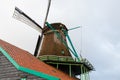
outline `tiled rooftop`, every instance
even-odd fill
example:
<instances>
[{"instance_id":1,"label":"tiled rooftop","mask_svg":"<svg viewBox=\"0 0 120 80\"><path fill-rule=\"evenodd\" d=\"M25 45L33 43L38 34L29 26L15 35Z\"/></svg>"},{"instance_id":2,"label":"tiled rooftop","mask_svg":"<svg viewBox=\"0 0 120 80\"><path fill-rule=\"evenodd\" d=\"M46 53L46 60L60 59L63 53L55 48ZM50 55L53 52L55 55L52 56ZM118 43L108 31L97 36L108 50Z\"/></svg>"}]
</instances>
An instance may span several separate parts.
<instances>
[{"instance_id":1,"label":"tiled rooftop","mask_svg":"<svg viewBox=\"0 0 120 80\"><path fill-rule=\"evenodd\" d=\"M2 40L0 40L0 47L1 47L15 60L19 65L24 67L27 68L40 72L53 76L60 78L62 80L77 80L73 78L72 78L68 75L56 69L51 66L50 66L34 57L33 55L26 51L17 47L6 42Z\"/></svg>"}]
</instances>

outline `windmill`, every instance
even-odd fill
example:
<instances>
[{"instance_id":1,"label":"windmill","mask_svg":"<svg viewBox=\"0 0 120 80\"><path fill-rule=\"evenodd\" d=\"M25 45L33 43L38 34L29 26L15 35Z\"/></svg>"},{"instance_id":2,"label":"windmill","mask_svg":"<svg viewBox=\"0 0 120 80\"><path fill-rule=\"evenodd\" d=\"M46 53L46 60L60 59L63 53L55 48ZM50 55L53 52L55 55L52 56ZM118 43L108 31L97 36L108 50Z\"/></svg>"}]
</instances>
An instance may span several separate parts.
<instances>
[{"instance_id":1,"label":"windmill","mask_svg":"<svg viewBox=\"0 0 120 80\"><path fill-rule=\"evenodd\" d=\"M76 77L76 75L80 75L81 80L86 79L84 80L89 80L89 78L88 73L92 70L94 69L92 65L87 59L83 59L83 58L79 56L74 47L70 38L68 34L68 31L71 29L67 29L67 28L64 24L60 23L53 23L51 24L47 22L47 19L50 7L51 1L52 0L49 0L48 5L47 11L45 19L43 26L43 28L27 15L21 10L19 8L15 7L15 10L13 16L16 19L28 25L38 31L41 35L38 36L38 39L34 55L35 56L39 59L52 66L55 67L60 70L68 74L72 77ZM67 38L70 45L69 47L67 41L67 40ZM73 60L72 56L76 57Z\"/></svg>"}]
</instances>

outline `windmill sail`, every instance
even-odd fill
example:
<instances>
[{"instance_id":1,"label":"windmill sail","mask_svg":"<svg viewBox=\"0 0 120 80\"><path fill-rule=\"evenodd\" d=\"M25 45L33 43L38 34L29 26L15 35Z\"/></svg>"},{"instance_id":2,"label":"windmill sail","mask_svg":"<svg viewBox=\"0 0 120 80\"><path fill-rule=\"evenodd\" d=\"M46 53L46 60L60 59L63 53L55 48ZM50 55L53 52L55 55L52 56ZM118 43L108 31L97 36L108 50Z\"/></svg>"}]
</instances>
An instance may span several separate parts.
<instances>
[{"instance_id":1,"label":"windmill sail","mask_svg":"<svg viewBox=\"0 0 120 80\"><path fill-rule=\"evenodd\" d=\"M14 10L13 18L14 18L30 26L39 32L42 33L42 27L33 20L22 11L19 9L19 8L15 7L15 12Z\"/></svg>"},{"instance_id":2,"label":"windmill sail","mask_svg":"<svg viewBox=\"0 0 120 80\"><path fill-rule=\"evenodd\" d=\"M40 35L39 34L38 38L35 50L34 55L35 56L37 57L39 52L41 41L42 39Z\"/></svg>"}]
</instances>

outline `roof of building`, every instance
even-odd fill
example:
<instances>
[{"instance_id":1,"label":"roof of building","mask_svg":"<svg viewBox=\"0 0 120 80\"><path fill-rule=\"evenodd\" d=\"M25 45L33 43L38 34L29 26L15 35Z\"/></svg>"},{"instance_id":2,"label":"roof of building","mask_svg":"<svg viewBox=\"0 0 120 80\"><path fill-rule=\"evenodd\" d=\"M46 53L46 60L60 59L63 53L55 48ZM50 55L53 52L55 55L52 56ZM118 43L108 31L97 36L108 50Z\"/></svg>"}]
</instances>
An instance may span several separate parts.
<instances>
[{"instance_id":1,"label":"roof of building","mask_svg":"<svg viewBox=\"0 0 120 80\"><path fill-rule=\"evenodd\" d=\"M55 23L51 23L50 25L55 29L58 30L66 29L64 30L68 31L67 27L63 24L59 22ZM47 31L52 30L47 26L46 25L43 29L43 33L45 33ZM48 25L48 22L47 23Z\"/></svg>"},{"instance_id":2,"label":"roof of building","mask_svg":"<svg viewBox=\"0 0 120 80\"><path fill-rule=\"evenodd\" d=\"M33 56L33 55L26 51L17 47L2 40L0 40L0 50L7 58L17 69L22 71L25 72L35 75L39 77L42 77L48 80L75 80L75 79L66 74L61 71L56 69L49 65L48 65L45 63L39 60Z\"/></svg>"}]
</instances>

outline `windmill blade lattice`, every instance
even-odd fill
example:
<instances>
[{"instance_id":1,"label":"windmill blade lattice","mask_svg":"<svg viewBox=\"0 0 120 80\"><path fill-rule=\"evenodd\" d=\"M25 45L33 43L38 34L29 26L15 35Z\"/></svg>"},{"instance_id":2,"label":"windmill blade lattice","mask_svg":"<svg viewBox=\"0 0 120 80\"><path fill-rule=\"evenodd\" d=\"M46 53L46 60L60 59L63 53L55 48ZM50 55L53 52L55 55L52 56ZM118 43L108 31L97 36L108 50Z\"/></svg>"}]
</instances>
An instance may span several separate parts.
<instances>
[{"instance_id":1,"label":"windmill blade lattice","mask_svg":"<svg viewBox=\"0 0 120 80\"><path fill-rule=\"evenodd\" d=\"M28 25L39 32L42 33L42 27L38 24L32 19L21 10L19 8L15 7L14 14L13 13L13 18L14 18Z\"/></svg>"}]
</instances>

